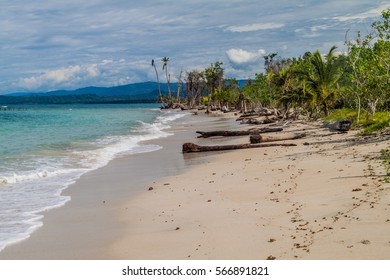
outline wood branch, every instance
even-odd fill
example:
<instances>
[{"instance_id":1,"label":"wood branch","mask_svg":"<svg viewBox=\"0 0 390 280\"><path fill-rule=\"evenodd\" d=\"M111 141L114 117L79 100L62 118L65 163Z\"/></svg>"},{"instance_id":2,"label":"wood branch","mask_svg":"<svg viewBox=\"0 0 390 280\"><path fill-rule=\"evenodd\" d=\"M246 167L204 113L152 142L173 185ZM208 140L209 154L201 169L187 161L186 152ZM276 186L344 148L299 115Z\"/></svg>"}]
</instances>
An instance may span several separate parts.
<instances>
[{"instance_id":1,"label":"wood branch","mask_svg":"<svg viewBox=\"0 0 390 280\"><path fill-rule=\"evenodd\" d=\"M260 135L251 135L250 138L250 143L253 144L269 142L282 141L289 140L293 140L303 138L307 136L306 133L301 133L303 134L296 134L292 136L280 137L266 137L259 134Z\"/></svg>"},{"instance_id":2,"label":"wood branch","mask_svg":"<svg viewBox=\"0 0 390 280\"><path fill-rule=\"evenodd\" d=\"M183 153L204 152L213 151L234 150L238 149L259 148L269 147L282 146L298 146L295 144L278 144L274 143L268 144L240 144L232 145L210 146L203 146L197 145L193 143L184 143L182 149Z\"/></svg>"},{"instance_id":3,"label":"wood branch","mask_svg":"<svg viewBox=\"0 0 390 280\"><path fill-rule=\"evenodd\" d=\"M198 138L205 138L217 136L222 136L226 137L235 136L242 136L254 134L258 134L274 132L278 132L284 130L281 128L268 128L266 127L264 128L247 130L243 131L211 131L207 132L201 131L196 131L196 133L201 134Z\"/></svg>"}]
</instances>

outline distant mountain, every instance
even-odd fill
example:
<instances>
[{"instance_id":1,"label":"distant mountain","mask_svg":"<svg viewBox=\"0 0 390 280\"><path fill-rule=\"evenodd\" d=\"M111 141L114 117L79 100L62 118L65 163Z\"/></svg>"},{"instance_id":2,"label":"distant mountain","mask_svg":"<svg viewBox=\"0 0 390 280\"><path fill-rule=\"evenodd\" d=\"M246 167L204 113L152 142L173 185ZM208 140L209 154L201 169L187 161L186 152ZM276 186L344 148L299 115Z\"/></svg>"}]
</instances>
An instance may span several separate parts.
<instances>
[{"instance_id":1,"label":"distant mountain","mask_svg":"<svg viewBox=\"0 0 390 280\"><path fill-rule=\"evenodd\" d=\"M144 82L112 87L89 87L72 90L59 90L47 92L22 92L0 95L0 104L52 104L85 103L150 103L157 102L159 94L158 89L158 84L155 82ZM161 86L162 94L167 94L167 85L162 83ZM171 90L175 92L177 91L177 85L171 83Z\"/></svg>"},{"instance_id":2,"label":"distant mountain","mask_svg":"<svg viewBox=\"0 0 390 280\"><path fill-rule=\"evenodd\" d=\"M147 94L146 95L158 90L158 84L155 82L143 82L141 83L137 83L119 86L109 87L89 87L81 88L73 90L60 90L45 92L22 92L7 94L4 96L57 96L76 95L93 94L99 96L131 96ZM167 92L167 85L163 83L160 84L162 92ZM177 91L177 84L171 84L171 91Z\"/></svg>"},{"instance_id":3,"label":"distant mountain","mask_svg":"<svg viewBox=\"0 0 390 280\"><path fill-rule=\"evenodd\" d=\"M109 87L87 87L74 90L59 90L47 92L22 92L0 95L0 104L6 105L9 104L55 104L94 103L152 103L157 102L159 94L158 89L158 84L155 82L143 82L119 86ZM168 95L167 84L161 83L160 86L163 95ZM171 90L175 96L177 89L177 83L171 83ZM242 88L246 81L243 80L238 80L239 84ZM182 88L185 89L185 84Z\"/></svg>"}]
</instances>

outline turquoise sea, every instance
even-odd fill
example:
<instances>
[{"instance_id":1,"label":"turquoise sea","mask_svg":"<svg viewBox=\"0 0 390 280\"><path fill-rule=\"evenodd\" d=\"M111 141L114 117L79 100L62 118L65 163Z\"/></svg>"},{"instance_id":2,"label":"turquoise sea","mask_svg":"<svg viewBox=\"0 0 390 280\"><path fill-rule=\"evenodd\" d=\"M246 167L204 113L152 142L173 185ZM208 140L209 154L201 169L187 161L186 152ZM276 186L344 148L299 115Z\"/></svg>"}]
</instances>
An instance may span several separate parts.
<instances>
[{"instance_id":1,"label":"turquoise sea","mask_svg":"<svg viewBox=\"0 0 390 280\"><path fill-rule=\"evenodd\" d=\"M160 110L158 104L122 105L52 105L22 106L12 107L7 110L0 110L0 250L10 244L29 237L34 230L42 225L43 212L63 205L72 198L61 195L62 191L75 181L86 172L102 167L115 157L137 153L150 152L161 148L160 146L142 144L141 141L156 139L169 136L166 131L172 121L186 115L179 111Z\"/></svg>"}]
</instances>

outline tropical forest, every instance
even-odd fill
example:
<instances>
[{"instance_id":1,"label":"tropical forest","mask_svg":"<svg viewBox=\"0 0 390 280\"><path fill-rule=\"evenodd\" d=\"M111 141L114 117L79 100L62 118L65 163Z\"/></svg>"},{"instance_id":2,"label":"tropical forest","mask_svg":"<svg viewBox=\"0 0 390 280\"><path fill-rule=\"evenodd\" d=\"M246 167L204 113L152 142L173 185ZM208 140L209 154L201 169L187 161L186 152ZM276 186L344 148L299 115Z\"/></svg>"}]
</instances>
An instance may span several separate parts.
<instances>
[{"instance_id":1,"label":"tropical forest","mask_svg":"<svg viewBox=\"0 0 390 280\"><path fill-rule=\"evenodd\" d=\"M351 121L355 127L363 127L366 134L389 126L390 116L390 9L382 12L380 19L372 23L367 34L359 32L352 34L346 29L344 52L339 51L337 46L331 47L325 55L316 50L304 52L300 57L281 57L276 53L270 53L264 56L264 70L259 66L259 73L252 79L243 82L233 78L225 78L222 62L217 61L202 70L194 70L186 72L183 76L186 87L186 93L184 99L180 97L182 78L182 72L178 80L177 93L173 93L170 89L170 75L168 69L169 58L165 57L162 60L168 87L168 95L163 95L159 86L160 98L168 108L180 103L187 108L196 108L203 107L208 113L212 110L238 110L244 113L254 112L262 108L270 108L278 111L279 116L285 119L302 117L315 120L321 118L332 120L347 119ZM152 65L156 69L156 64L153 59ZM160 79L156 70L157 80Z\"/></svg>"}]
</instances>

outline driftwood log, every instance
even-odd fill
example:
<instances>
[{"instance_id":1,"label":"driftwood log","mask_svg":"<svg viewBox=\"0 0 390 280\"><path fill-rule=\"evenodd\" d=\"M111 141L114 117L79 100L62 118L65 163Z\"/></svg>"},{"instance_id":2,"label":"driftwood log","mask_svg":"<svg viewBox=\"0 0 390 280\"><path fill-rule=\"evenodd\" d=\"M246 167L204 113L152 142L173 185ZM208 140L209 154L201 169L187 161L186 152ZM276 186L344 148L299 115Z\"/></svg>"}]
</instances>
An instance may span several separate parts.
<instances>
[{"instance_id":1,"label":"driftwood log","mask_svg":"<svg viewBox=\"0 0 390 280\"><path fill-rule=\"evenodd\" d=\"M296 134L292 136L280 137L270 137L259 135L261 134L255 135L250 135L250 143L253 144L269 142L280 141L289 140L293 140L302 138L306 137L306 134L304 133L300 133L302 134Z\"/></svg>"},{"instance_id":2,"label":"driftwood log","mask_svg":"<svg viewBox=\"0 0 390 280\"><path fill-rule=\"evenodd\" d=\"M263 124L269 124L277 122L280 119L274 118L270 119L268 118L262 119L252 118L248 118L250 119L245 119L241 122L248 124L260 125Z\"/></svg>"},{"instance_id":3,"label":"driftwood log","mask_svg":"<svg viewBox=\"0 0 390 280\"><path fill-rule=\"evenodd\" d=\"M242 136L254 134L260 134L265 133L278 132L284 130L281 128L269 128L265 127L267 128L255 129L248 130L242 131L211 131L207 132L201 131L196 131L196 133L201 134L198 138L205 138L219 136L223 136L227 137L232 136Z\"/></svg>"},{"instance_id":4,"label":"driftwood log","mask_svg":"<svg viewBox=\"0 0 390 280\"><path fill-rule=\"evenodd\" d=\"M243 114L236 119L236 121L240 121L246 119L255 117L254 118L260 117L259 116L259 114L257 113L247 113Z\"/></svg>"},{"instance_id":5,"label":"driftwood log","mask_svg":"<svg viewBox=\"0 0 390 280\"><path fill-rule=\"evenodd\" d=\"M183 153L204 152L213 151L234 150L238 149L259 148L269 147L280 146L296 146L296 144L278 144L274 143L266 144L242 144L230 145L208 146L203 146L197 145L193 143L184 143L182 149Z\"/></svg>"},{"instance_id":6,"label":"driftwood log","mask_svg":"<svg viewBox=\"0 0 390 280\"><path fill-rule=\"evenodd\" d=\"M244 113L237 118L237 121L241 121L247 119L256 118L264 116L268 117L269 116L274 116L279 117L280 115L279 111L276 109L270 109L264 108L257 112Z\"/></svg>"}]
</instances>

